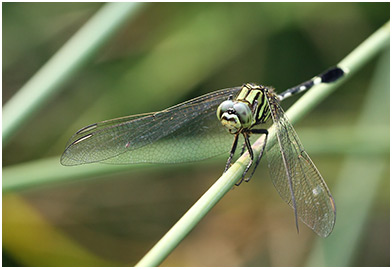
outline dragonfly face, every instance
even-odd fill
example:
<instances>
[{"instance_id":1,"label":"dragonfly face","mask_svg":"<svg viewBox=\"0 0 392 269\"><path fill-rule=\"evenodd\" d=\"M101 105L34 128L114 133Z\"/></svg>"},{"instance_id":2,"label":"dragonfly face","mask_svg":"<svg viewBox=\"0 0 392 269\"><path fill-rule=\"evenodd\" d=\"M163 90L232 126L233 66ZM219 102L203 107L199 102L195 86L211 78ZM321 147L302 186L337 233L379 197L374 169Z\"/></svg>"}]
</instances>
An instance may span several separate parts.
<instances>
[{"instance_id":1,"label":"dragonfly face","mask_svg":"<svg viewBox=\"0 0 392 269\"><path fill-rule=\"evenodd\" d=\"M258 124L265 123L270 117L270 112L266 96L269 89L265 87L248 83L243 86L234 102L231 95L228 100L221 103L217 110L217 116L223 126L232 134L237 134L249 129Z\"/></svg>"},{"instance_id":2,"label":"dragonfly face","mask_svg":"<svg viewBox=\"0 0 392 269\"><path fill-rule=\"evenodd\" d=\"M217 114L218 118L223 126L227 128L228 131L232 134L237 134L243 129L249 128L254 120L253 114L248 104L242 101L233 101L229 99L221 103L217 110Z\"/></svg>"}]
</instances>

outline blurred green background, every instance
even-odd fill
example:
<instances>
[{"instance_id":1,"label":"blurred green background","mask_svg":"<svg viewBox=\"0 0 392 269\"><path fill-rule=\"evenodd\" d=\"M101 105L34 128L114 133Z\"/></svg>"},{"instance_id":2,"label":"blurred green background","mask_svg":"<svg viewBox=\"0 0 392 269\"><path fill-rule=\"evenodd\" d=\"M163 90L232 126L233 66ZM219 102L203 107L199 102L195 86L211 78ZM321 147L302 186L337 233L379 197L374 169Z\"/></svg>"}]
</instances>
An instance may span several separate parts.
<instances>
[{"instance_id":1,"label":"blurred green background","mask_svg":"<svg viewBox=\"0 0 392 269\"><path fill-rule=\"evenodd\" d=\"M3 265L36 266L134 265L206 190L221 175L227 156L199 162L179 165L135 165L105 168L105 173L99 173L102 165L91 165L80 167L60 167L59 158L69 137L78 129L91 123L122 116L159 110L211 91L252 82L273 86L279 92L310 78L338 62L375 31L389 20L389 3L147 3L135 12L97 53L60 87L61 91L53 97L3 145ZM221 201L161 265L168 266L389 266L390 241L389 196L389 47L297 124L295 128L305 147L329 186L337 204L337 220L334 232L326 239L321 239L302 224L297 235L292 210L282 201L269 180L268 167L262 162L251 182L233 190ZM61 46L105 4L99 3L3 3L3 105L58 51ZM298 98L292 98L281 105L286 109ZM6 182L16 183L16 188L4 189Z\"/></svg>"}]
</instances>

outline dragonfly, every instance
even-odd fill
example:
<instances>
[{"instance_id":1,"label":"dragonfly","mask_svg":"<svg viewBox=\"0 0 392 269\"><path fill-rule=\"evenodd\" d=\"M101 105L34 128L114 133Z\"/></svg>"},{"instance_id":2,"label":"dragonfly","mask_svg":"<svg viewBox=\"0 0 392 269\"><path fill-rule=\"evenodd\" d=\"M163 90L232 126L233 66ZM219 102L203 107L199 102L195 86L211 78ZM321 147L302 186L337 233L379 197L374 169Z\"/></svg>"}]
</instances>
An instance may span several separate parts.
<instances>
[{"instance_id":1,"label":"dragonfly","mask_svg":"<svg viewBox=\"0 0 392 269\"><path fill-rule=\"evenodd\" d=\"M63 166L71 166L92 163L126 164L137 163L175 163L188 162L206 159L225 153L229 153L224 172L230 167L238 145L242 145L241 155L246 149L251 159L244 171L241 180L235 184L239 185L244 181L248 182L252 177L265 151L272 182L282 199L294 209L296 228L299 233L298 218L321 237L326 237L332 232L336 219L336 208L334 200L323 178L304 149L295 131L279 103L285 99L322 83L334 83L346 73L342 68L335 66L315 77L279 94L275 93L273 88L251 83L247 83L242 86L218 90L176 105L161 111L130 116L94 123L79 130L69 140L60 161ZM261 152L256 157L251 146L253 138L265 136ZM266 150L266 146L269 133L267 125L273 126L276 139L272 146ZM245 178L253 163L254 168L249 177Z\"/></svg>"}]
</instances>

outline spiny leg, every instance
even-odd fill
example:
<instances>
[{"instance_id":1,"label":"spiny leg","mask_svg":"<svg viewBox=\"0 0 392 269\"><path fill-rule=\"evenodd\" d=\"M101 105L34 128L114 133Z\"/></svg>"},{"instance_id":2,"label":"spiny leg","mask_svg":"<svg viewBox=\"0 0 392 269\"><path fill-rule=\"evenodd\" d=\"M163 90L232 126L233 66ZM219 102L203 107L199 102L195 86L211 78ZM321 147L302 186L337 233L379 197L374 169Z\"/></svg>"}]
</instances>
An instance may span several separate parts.
<instances>
[{"instance_id":1,"label":"spiny leg","mask_svg":"<svg viewBox=\"0 0 392 269\"><path fill-rule=\"evenodd\" d=\"M239 134L236 134L234 139L232 147L230 153L230 155L227 161L224 172L225 173L229 168L233 157L236 149L237 147L238 142Z\"/></svg>"},{"instance_id":2,"label":"spiny leg","mask_svg":"<svg viewBox=\"0 0 392 269\"><path fill-rule=\"evenodd\" d=\"M242 146L242 147L241 151L240 156L244 154L246 147L246 143L244 142Z\"/></svg>"},{"instance_id":3,"label":"spiny leg","mask_svg":"<svg viewBox=\"0 0 392 269\"><path fill-rule=\"evenodd\" d=\"M250 161L243 173L240 181L235 184L237 186L239 186L242 182L244 179L246 174L249 170L253 162L254 158L253 150L250 143L249 138L249 134L247 133L243 133L244 138L246 146L250 156Z\"/></svg>"},{"instance_id":4,"label":"spiny leg","mask_svg":"<svg viewBox=\"0 0 392 269\"><path fill-rule=\"evenodd\" d=\"M265 137L262 148L255 163L255 166L249 178L245 179L246 182L249 182L256 170L262 157L265 150L266 144L267 144L268 134L268 130L264 129L255 129L250 131L252 132L250 133L255 134L265 134Z\"/></svg>"}]
</instances>

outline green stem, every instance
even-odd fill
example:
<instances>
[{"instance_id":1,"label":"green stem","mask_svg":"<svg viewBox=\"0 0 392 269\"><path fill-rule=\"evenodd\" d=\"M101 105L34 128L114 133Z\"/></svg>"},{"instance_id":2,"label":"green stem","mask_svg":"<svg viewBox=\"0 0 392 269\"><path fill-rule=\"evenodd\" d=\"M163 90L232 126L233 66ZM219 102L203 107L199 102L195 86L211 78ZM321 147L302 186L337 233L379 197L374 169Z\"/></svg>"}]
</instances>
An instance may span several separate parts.
<instances>
[{"instance_id":1,"label":"green stem","mask_svg":"<svg viewBox=\"0 0 392 269\"><path fill-rule=\"evenodd\" d=\"M95 54L126 21L139 10L141 3L110 3L104 5L58 52L3 106L3 145L8 142L13 133L24 123L35 114L42 105L60 89L62 85L74 75Z\"/></svg>"},{"instance_id":2,"label":"green stem","mask_svg":"<svg viewBox=\"0 0 392 269\"><path fill-rule=\"evenodd\" d=\"M389 126L389 78L390 74L389 65L390 54L389 50L385 50L376 67L369 88L356 124L351 127L353 133L366 133L367 139L361 144L372 148L377 147L377 142L382 141L382 146L388 152L375 152L362 155L355 152L349 152L344 156L333 190L335 201L339 201L338 210L345 214L338 214L339 222L329 240L318 240L309 254L306 266L347 267L359 263L353 259L358 255L357 251L363 240L365 234L369 233L366 227L374 216L374 202L380 202L380 187L388 185L389 175L389 159L385 157L389 155L389 141L383 140L390 136L388 130L377 130L369 126L369 121L374 126Z\"/></svg>"},{"instance_id":3,"label":"green stem","mask_svg":"<svg viewBox=\"0 0 392 269\"><path fill-rule=\"evenodd\" d=\"M226 173L219 178L216 182L183 216L161 239L135 266L158 266L175 248L209 211L234 185L240 179L245 168L249 161L247 152L237 160ZM292 106L287 113L290 119L294 122L300 119L344 81L350 77L362 66L389 44L389 22L388 22L360 45L342 61L337 65L348 71L346 77L337 83L329 84L321 84L314 87ZM263 135L253 146L256 156L260 150L264 137ZM268 144L273 143L273 139L269 139ZM272 133L269 138L275 137Z\"/></svg>"},{"instance_id":4,"label":"green stem","mask_svg":"<svg viewBox=\"0 0 392 269\"><path fill-rule=\"evenodd\" d=\"M93 180L98 176L109 175L115 173L125 173L134 172L138 169L156 169L161 171L165 169L172 169L171 166L142 164L134 165L114 165L96 164L77 166L72 169L60 165L58 156L49 158L36 160L32 161L5 167L3 169L2 190L3 194L10 192L21 191L59 183L70 182L76 180ZM316 130L312 129L301 129L301 138L307 142L307 149L312 148L312 152L316 154L333 154L354 153L358 155L384 154L390 150L384 146L390 141L381 134L388 133L389 128L372 124L367 126L372 129L374 142L370 145L364 147L368 140L368 133L364 132L353 131L350 126L322 127ZM225 161L225 155L220 158L216 158L215 162ZM186 163L182 164L177 164L178 167L182 166L185 167L191 164ZM334 140L328 139L333 136L339 137L339 140ZM317 134L318 138L312 140ZM325 143L320 143L320 141L325 141Z\"/></svg>"},{"instance_id":5,"label":"green stem","mask_svg":"<svg viewBox=\"0 0 392 269\"><path fill-rule=\"evenodd\" d=\"M333 84L321 84L313 88L299 99L287 112L286 114L290 119L291 122L295 122L300 118L301 118L330 94L342 83L378 54L384 48L389 45L389 39L390 35L389 31L390 23L389 21L380 28L341 61L338 66L348 71L347 75Z\"/></svg>"}]
</instances>

